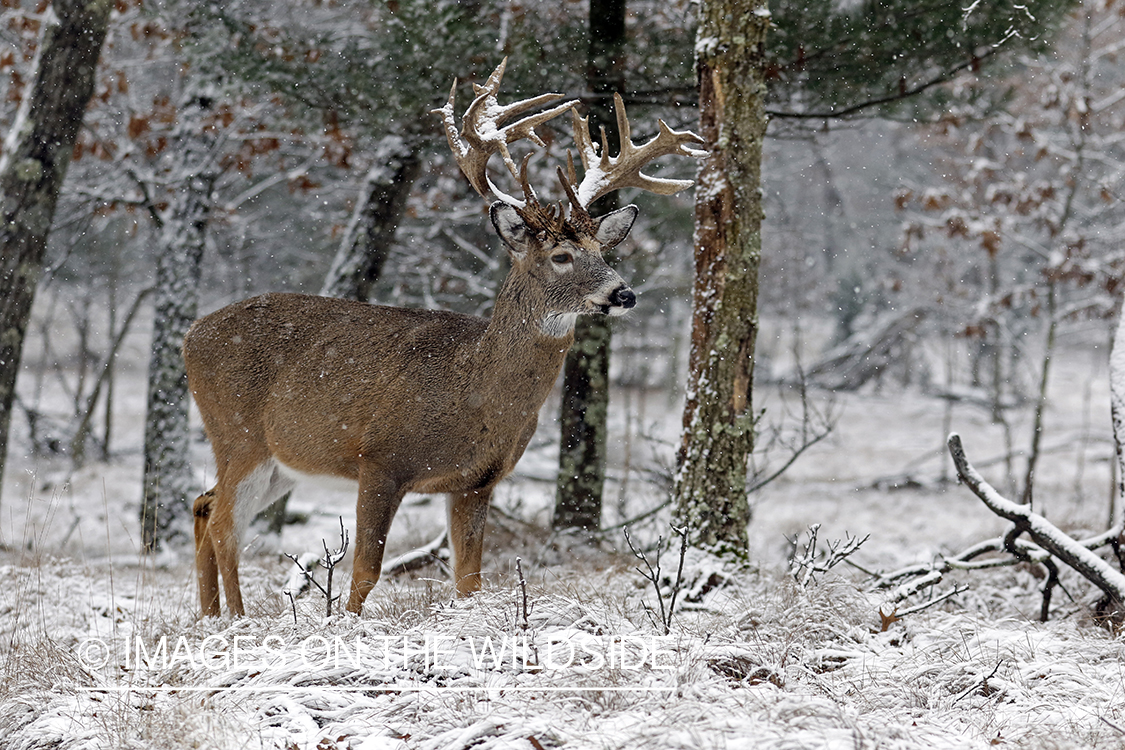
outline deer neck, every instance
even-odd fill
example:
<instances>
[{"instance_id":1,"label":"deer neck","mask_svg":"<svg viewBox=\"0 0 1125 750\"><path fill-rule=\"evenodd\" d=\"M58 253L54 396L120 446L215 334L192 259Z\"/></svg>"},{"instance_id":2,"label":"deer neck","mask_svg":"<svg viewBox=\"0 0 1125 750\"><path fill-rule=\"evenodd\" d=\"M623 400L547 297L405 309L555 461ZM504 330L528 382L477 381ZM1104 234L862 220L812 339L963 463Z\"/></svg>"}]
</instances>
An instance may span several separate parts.
<instances>
[{"instance_id":1,"label":"deer neck","mask_svg":"<svg viewBox=\"0 0 1125 750\"><path fill-rule=\"evenodd\" d=\"M497 296L491 319L478 345L479 357L494 368L493 373L501 379L512 379L518 382L529 380L541 387L534 388L537 394L541 390L544 399L552 386L573 340L573 320L553 315L547 305L541 288L528 280L510 273Z\"/></svg>"}]
</instances>

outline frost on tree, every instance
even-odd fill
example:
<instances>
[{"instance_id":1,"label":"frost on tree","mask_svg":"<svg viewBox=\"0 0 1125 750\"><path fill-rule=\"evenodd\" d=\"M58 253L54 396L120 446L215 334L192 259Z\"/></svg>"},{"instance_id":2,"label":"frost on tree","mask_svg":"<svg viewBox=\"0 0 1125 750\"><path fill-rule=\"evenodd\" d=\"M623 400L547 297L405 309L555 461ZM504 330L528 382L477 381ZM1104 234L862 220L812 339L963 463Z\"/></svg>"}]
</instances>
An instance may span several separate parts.
<instances>
[{"instance_id":1,"label":"frost on tree","mask_svg":"<svg viewBox=\"0 0 1125 750\"><path fill-rule=\"evenodd\" d=\"M700 88L701 132L709 152L701 168L696 193L696 221L692 335L682 441L674 489L677 523L686 527L692 545L741 556L746 555L749 508L746 489L747 463L754 442L751 400L762 217L760 183L762 144L765 132L763 48L770 17L764 1L747 4L734 0L707 0L701 4L696 56Z\"/></svg>"},{"instance_id":2,"label":"frost on tree","mask_svg":"<svg viewBox=\"0 0 1125 750\"><path fill-rule=\"evenodd\" d=\"M2 481L12 406L23 343L56 204L84 112L94 88L96 67L113 4L105 0L86 1L56 0L42 16L43 29L34 66L34 79L0 151L0 477Z\"/></svg>"},{"instance_id":3,"label":"frost on tree","mask_svg":"<svg viewBox=\"0 0 1125 750\"><path fill-rule=\"evenodd\" d=\"M174 179L178 187L169 215L164 219L158 258L154 308L154 325L149 367L144 452L143 502L140 510L144 548L152 549L165 541L187 541L190 537L191 515L189 500L197 494L191 471L188 416L189 400L187 380L181 350L184 336L197 315L202 256L214 185L218 175L216 135L204 122L214 100L212 93L190 83L181 108L176 140L179 161Z\"/></svg>"},{"instance_id":4,"label":"frost on tree","mask_svg":"<svg viewBox=\"0 0 1125 750\"><path fill-rule=\"evenodd\" d=\"M321 291L321 295L366 301L370 300L372 289L380 277L398 226L404 213L412 186L420 171L421 161L416 149L399 135L387 135L376 146L375 163L365 179L360 197Z\"/></svg>"}]
</instances>

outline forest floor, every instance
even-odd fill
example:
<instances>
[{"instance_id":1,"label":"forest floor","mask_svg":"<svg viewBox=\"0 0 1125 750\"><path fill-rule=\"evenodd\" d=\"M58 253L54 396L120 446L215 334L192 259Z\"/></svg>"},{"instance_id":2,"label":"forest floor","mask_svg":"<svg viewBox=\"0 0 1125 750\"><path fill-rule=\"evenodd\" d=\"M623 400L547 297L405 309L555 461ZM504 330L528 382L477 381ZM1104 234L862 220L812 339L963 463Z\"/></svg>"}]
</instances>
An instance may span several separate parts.
<instances>
[{"instance_id":1,"label":"forest floor","mask_svg":"<svg viewBox=\"0 0 1125 750\"><path fill-rule=\"evenodd\" d=\"M437 564L380 582L361 616L325 616L323 596L305 593L292 605L282 593L293 567L280 553L315 553L339 543L339 518L354 523L354 496L301 486L290 505L305 521L256 538L242 560L246 619L200 619L189 551L138 555L140 378L121 401L120 436L113 460L70 472L62 459L25 459L26 445L13 447L0 511L0 748L296 748L300 750L623 748L1119 748L1125 745L1125 638L1094 623L1095 589L1065 571L1047 622L1039 622L1042 577L1032 565L949 575L935 591L958 591L941 603L897 620L885 615L925 599L929 591L897 606L858 569L844 563L801 587L789 571L794 542L817 523L820 542L870 535L851 560L868 572L935 560L1003 532L1005 525L955 481L943 447L947 431L961 432L970 457L1001 490L1009 490L1004 431L968 401L887 389L812 398L837 416L833 434L809 450L785 475L753 495L751 564L739 570L689 551L682 588L666 634L660 604L668 605L679 554L674 546L663 553L660 595L640 572L619 528L592 545L546 531L553 489L553 403L544 408L540 436L494 500L482 593L455 600L445 571ZM1038 510L1076 536L1105 528L1110 504L1112 446L1103 350L1082 349L1059 358L1054 374L1035 495ZM605 526L638 516L663 502L662 470L673 458L679 409L662 394L618 393ZM389 555L403 553L439 535L446 519L442 499L411 496L395 519ZM671 537L666 510L633 525L632 536L653 557L657 537ZM767 422L787 411L778 390L761 388ZM1029 443L1028 408L1009 430L1017 450ZM201 483L213 473L203 439L195 445ZM347 559L335 575L338 590L348 582ZM1010 472L1018 485L1024 461L1016 459Z\"/></svg>"}]
</instances>

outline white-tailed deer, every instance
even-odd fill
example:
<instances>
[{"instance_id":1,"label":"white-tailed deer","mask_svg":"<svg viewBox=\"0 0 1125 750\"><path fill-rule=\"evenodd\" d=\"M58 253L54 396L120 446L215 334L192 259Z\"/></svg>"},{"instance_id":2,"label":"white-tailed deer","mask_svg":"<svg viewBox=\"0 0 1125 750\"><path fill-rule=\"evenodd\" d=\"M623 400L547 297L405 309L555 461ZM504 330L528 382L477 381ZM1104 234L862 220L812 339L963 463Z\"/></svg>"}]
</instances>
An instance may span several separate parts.
<instances>
[{"instance_id":1,"label":"white-tailed deer","mask_svg":"<svg viewBox=\"0 0 1125 750\"><path fill-rule=\"evenodd\" d=\"M290 294L268 294L231 305L196 321L184 340L184 353L189 381L217 461L217 484L194 503L197 574L203 614L219 615L218 573L222 575L228 609L237 616L244 613L238 578L239 548L251 519L305 476L349 480L358 485L353 577L347 610L357 613L379 577L387 533L405 492L445 492L456 589L462 596L478 589L486 516L493 487L512 470L536 428L539 411L555 381L572 340L576 315L592 313L619 315L635 305L635 295L601 255L627 237L638 210L633 205L595 219L585 210L596 197L628 185L669 195L692 182L650 178L639 171L648 161L665 154L697 155L698 136L661 126L659 134L643 147L633 146L621 100L616 100L622 152L615 159L593 145L586 121L573 115L575 137L585 172L578 184L572 160L558 173L571 207L540 204L527 180L527 159L518 173L507 144L525 138L543 146L533 128L575 106L570 102L503 124L561 96L550 94L503 106L496 99L504 69L503 62L476 93L458 134L454 118L454 92L440 111L453 154L480 195L494 194L490 218L510 257L512 267L496 298L491 319L440 311L377 306L349 300ZM499 191L485 172L489 157L498 151L524 192L522 201Z\"/></svg>"}]
</instances>

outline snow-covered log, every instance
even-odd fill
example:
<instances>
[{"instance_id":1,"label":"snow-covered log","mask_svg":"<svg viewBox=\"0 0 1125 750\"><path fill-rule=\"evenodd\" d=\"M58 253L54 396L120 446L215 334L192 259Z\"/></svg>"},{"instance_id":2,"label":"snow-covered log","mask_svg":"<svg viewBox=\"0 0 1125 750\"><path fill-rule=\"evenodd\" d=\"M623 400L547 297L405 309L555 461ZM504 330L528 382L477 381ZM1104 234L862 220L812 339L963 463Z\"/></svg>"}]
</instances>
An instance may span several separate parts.
<instances>
[{"instance_id":1,"label":"snow-covered log","mask_svg":"<svg viewBox=\"0 0 1125 750\"><path fill-rule=\"evenodd\" d=\"M871 326L856 333L826 353L816 362L806 369L804 375L813 383L821 387L836 391L848 391L855 390L886 372L903 354L920 325L926 318L927 311L921 308L913 308L900 312L896 312L885 316Z\"/></svg>"},{"instance_id":2,"label":"snow-covered log","mask_svg":"<svg viewBox=\"0 0 1125 750\"><path fill-rule=\"evenodd\" d=\"M421 547L417 548L384 562L380 573L384 577L417 569L437 559L447 560L449 556L449 546L447 542L447 533L444 529L437 537Z\"/></svg>"}]
</instances>

